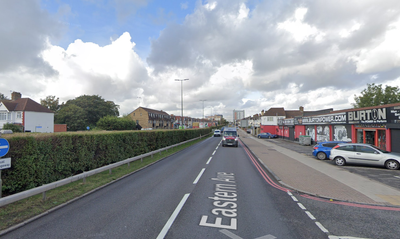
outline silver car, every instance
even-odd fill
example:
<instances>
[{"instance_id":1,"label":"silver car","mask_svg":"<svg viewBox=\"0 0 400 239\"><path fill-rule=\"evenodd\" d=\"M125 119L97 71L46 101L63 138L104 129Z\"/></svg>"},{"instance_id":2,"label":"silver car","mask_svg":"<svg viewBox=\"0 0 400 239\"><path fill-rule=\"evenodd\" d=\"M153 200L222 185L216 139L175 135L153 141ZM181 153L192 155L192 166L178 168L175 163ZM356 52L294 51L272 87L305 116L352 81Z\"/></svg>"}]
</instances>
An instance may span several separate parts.
<instances>
[{"instance_id":1,"label":"silver car","mask_svg":"<svg viewBox=\"0 0 400 239\"><path fill-rule=\"evenodd\" d=\"M400 154L388 152L369 144L353 143L347 143L345 144L339 144L332 149L329 158L335 161L336 165L341 166L345 165L346 163L365 164L376 166L383 166L389 169L395 170L400 168Z\"/></svg>"}]
</instances>

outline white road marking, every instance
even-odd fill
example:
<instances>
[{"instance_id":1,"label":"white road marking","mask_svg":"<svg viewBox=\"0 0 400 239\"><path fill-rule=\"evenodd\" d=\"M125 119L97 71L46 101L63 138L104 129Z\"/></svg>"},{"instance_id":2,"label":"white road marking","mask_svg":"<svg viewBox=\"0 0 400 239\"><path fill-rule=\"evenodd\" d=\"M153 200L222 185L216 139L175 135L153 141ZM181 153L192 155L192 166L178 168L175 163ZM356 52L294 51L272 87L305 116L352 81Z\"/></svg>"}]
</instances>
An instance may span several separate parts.
<instances>
[{"instance_id":1,"label":"white road marking","mask_svg":"<svg viewBox=\"0 0 400 239\"><path fill-rule=\"evenodd\" d=\"M232 239L242 239L242 238L233 233L232 232L225 229L223 229L219 231ZM266 235L261 237L254 238L257 239L276 239L276 237L272 235L268 234L270 235Z\"/></svg>"},{"instance_id":2,"label":"white road marking","mask_svg":"<svg viewBox=\"0 0 400 239\"><path fill-rule=\"evenodd\" d=\"M242 239L242 238L236 235L230 231L226 230L227 229L223 229L219 231L232 239Z\"/></svg>"},{"instance_id":3,"label":"white road marking","mask_svg":"<svg viewBox=\"0 0 400 239\"><path fill-rule=\"evenodd\" d=\"M329 232L321 223L317 222L315 222L318 227L325 233L329 233Z\"/></svg>"},{"instance_id":4,"label":"white road marking","mask_svg":"<svg viewBox=\"0 0 400 239\"><path fill-rule=\"evenodd\" d=\"M213 157L210 157L206 164L208 165L210 162L212 158Z\"/></svg>"},{"instance_id":5,"label":"white road marking","mask_svg":"<svg viewBox=\"0 0 400 239\"><path fill-rule=\"evenodd\" d=\"M400 176L393 176L396 178L400 179Z\"/></svg>"},{"instance_id":6,"label":"white road marking","mask_svg":"<svg viewBox=\"0 0 400 239\"><path fill-rule=\"evenodd\" d=\"M168 232L174 221L185 203L188 198L190 194L189 192L187 195L186 193L171 216L165 225L162 230L157 237L157 239L163 239Z\"/></svg>"},{"instance_id":7,"label":"white road marking","mask_svg":"<svg viewBox=\"0 0 400 239\"><path fill-rule=\"evenodd\" d=\"M213 156L216 152L216 149L212 154Z\"/></svg>"},{"instance_id":8,"label":"white road marking","mask_svg":"<svg viewBox=\"0 0 400 239\"><path fill-rule=\"evenodd\" d=\"M308 211L304 212L313 220L316 220L316 218Z\"/></svg>"},{"instance_id":9,"label":"white road marking","mask_svg":"<svg viewBox=\"0 0 400 239\"><path fill-rule=\"evenodd\" d=\"M304 210L306 210L305 206L303 204L299 203L297 203L300 208Z\"/></svg>"},{"instance_id":10,"label":"white road marking","mask_svg":"<svg viewBox=\"0 0 400 239\"><path fill-rule=\"evenodd\" d=\"M290 196L294 195L289 191L287 191L287 194Z\"/></svg>"},{"instance_id":11,"label":"white road marking","mask_svg":"<svg viewBox=\"0 0 400 239\"><path fill-rule=\"evenodd\" d=\"M205 168L203 168L193 183L193 184L197 184L197 183L201 177L205 170Z\"/></svg>"},{"instance_id":12,"label":"white road marking","mask_svg":"<svg viewBox=\"0 0 400 239\"><path fill-rule=\"evenodd\" d=\"M293 200L293 201L297 202L298 200L296 197L292 196L291 196Z\"/></svg>"}]
</instances>

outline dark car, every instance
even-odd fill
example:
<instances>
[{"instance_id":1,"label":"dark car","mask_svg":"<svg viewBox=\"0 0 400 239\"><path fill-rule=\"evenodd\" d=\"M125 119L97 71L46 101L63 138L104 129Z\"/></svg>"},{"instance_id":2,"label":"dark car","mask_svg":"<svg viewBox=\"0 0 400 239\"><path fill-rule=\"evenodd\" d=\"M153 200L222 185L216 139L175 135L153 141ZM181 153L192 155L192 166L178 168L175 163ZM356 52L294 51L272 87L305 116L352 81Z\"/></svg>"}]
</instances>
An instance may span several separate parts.
<instances>
[{"instance_id":1,"label":"dark car","mask_svg":"<svg viewBox=\"0 0 400 239\"><path fill-rule=\"evenodd\" d=\"M342 141L328 141L324 142L320 142L315 145L314 145L312 154L316 157L321 160L324 160L329 159L331 149L340 143L348 143L350 142Z\"/></svg>"},{"instance_id":2,"label":"dark car","mask_svg":"<svg viewBox=\"0 0 400 239\"><path fill-rule=\"evenodd\" d=\"M278 136L274 134L268 133L270 132L264 132L266 133L261 133L256 136L259 138L266 138L270 139L273 138L277 138Z\"/></svg>"}]
</instances>

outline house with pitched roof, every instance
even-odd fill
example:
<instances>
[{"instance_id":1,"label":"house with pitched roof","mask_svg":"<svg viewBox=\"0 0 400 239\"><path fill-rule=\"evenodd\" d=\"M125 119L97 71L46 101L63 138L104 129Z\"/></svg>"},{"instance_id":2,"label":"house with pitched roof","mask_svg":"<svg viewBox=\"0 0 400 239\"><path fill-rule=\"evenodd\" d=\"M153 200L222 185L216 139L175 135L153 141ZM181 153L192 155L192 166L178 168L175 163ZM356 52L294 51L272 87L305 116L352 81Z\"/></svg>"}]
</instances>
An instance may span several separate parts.
<instances>
[{"instance_id":1,"label":"house with pitched roof","mask_svg":"<svg viewBox=\"0 0 400 239\"><path fill-rule=\"evenodd\" d=\"M164 111L161 110L161 111L143 107L138 107L138 108L129 114L129 117L136 122L136 124L141 126L142 128L147 129L172 129L173 127L173 123L175 119L170 115Z\"/></svg>"},{"instance_id":2,"label":"house with pitched roof","mask_svg":"<svg viewBox=\"0 0 400 239\"><path fill-rule=\"evenodd\" d=\"M2 129L4 124L10 123L22 126L24 132L39 132L54 133L54 112L36 102L29 98L22 98L21 93L17 92L12 92L12 100L0 100L0 129Z\"/></svg>"}]
</instances>

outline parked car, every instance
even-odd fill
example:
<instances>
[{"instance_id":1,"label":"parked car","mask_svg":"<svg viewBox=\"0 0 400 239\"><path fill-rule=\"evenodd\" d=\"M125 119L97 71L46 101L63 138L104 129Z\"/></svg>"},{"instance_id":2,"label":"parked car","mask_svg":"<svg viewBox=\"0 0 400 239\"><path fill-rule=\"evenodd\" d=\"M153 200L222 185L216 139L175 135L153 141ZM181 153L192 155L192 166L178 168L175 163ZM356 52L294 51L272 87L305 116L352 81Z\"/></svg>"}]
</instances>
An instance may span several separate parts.
<instances>
[{"instance_id":1,"label":"parked car","mask_svg":"<svg viewBox=\"0 0 400 239\"><path fill-rule=\"evenodd\" d=\"M259 138L269 138L267 139L277 138L278 136L274 134L268 133L270 132L264 132L266 133L261 133L256 136Z\"/></svg>"},{"instance_id":2,"label":"parked car","mask_svg":"<svg viewBox=\"0 0 400 239\"><path fill-rule=\"evenodd\" d=\"M327 141L325 142L320 142L315 145L314 145L312 154L316 157L321 160L329 159L330 153L332 148L338 144L341 143L348 143L350 142L342 141Z\"/></svg>"},{"instance_id":3,"label":"parked car","mask_svg":"<svg viewBox=\"0 0 400 239\"><path fill-rule=\"evenodd\" d=\"M369 144L353 143L347 143L345 144L339 144L332 148L329 158L335 161L336 165L342 166L348 163L362 164L366 164L374 166L383 166L389 169L395 170L400 168L400 154L391 152L385 151L374 146Z\"/></svg>"},{"instance_id":4,"label":"parked car","mask_svg":"<svg viewBox=\"0 0 400 239\"><path fill-rule=\"evenodd\" d=\"M219 130L214 130L214 137L220 137L221 135L221 131Z\"/></svg>"},{"instance_id":5,"label":"parked car","mask_svg":"<svg viewBox=\"0 0 400 239\"><path fill-rule=\"evenodd\" d=\"M236 128L225 128L223 134L222 143L222 147L229 146L233 146L238 147L238 139L239 135L237 132Z\"/></svg>"}]
</instances>

